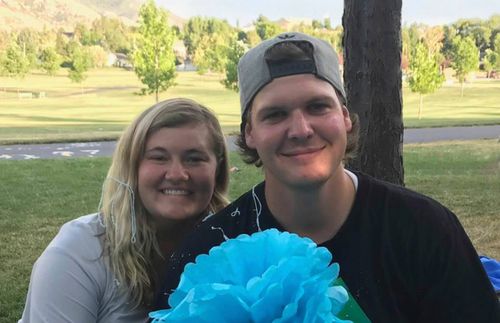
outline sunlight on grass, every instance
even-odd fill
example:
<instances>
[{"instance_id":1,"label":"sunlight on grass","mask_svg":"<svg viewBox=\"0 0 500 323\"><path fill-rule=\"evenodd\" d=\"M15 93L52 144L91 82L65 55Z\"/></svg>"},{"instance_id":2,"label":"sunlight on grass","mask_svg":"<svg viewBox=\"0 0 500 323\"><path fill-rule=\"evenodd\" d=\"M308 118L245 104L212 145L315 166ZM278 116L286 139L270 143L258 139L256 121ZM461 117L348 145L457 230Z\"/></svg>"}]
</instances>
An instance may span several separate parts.
<instances>
[{"instance_id":1,"label":"sunlight on grass","mask_svg":"<svg viewBox=\"0 0 500 323\"><path fill-rule=\"evenodd\" d=\"M419 95L411 92L408 87L403 87L404 120L407 127L455 125L494 124L500 124L500 80L490 80L486 81L478 81L466 84L464 96L460 98L460 86L458 83L450 84L446 84L435 93L424 96L424 104L422 114L422 118L418 121L418 109Z\"/></svg>"},{"instance_id":2,"label":"sunlight on grass","mask_svg":"<svg viewBox=\"0 0 500 323\"><path fill-rule=\"evenodd\" d=\"M12 78L0 77L0 143L48 141L87 140L116 138L125 125L129 123L136 115L154 103L154 95L142 96L138 94L142 86L133 72L115 68L91 70L82 85L71 82L66 75L67 71L61 70L56 77L45 76L41 73L30 74L23 80ZM446 84L440 89L424 98L424 106L421 120L417 119L418 95L410 92L407 87L403 88L404 107L403 111L405 127L419 127L488 124L500 124L500 80L476 80L466 85L464 97L460 97L460 84ZM201 75L194 72L179 72L176 81L176 85L160 95L161 100L173 97L188 97L203 103L215 111L226 133L238 130L240 119L239 95L224 88L220 82L222 76L217 74ZM47 98L33 99L19 99L18 92L45 92Z\"/></svg>"},{"instance_id":3,"label":"sunlight on grass","mask_svg":"<svg viewBox=\"0 0 500 323\"><path fill-rule=\"evenodd\" d=\"M2 248L0 248L0 322L16 322L22 311L32 266L34 262L64 222L84 214L95 212L99 201L101 185L110 163L111 158L78 158L72 159L12 161L0 161L0 236ZM495 140L404 145L404 153L406 184L408 188L426 194L439 201L457 214L478 252L500 259L500 144ZM240 169L230 175L230 199L234 199L262 180L262 170L244 164L236 153L230 153L230 165Z\"/></svg>"}]
</instances>

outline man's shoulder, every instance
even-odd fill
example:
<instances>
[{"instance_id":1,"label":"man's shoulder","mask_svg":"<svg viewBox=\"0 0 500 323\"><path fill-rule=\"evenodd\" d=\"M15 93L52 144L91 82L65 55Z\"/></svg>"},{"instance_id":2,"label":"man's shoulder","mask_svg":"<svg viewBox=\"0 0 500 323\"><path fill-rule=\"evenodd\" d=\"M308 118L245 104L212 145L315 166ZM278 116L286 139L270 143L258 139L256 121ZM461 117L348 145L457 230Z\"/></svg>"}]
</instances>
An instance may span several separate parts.
<instances>
[{"instance_id":1,"label":"man's shoulder","mask_svg":"<svg viewBox=\"0 0 500 323\"><path fill-rule=\"evenodd\" d=\"M395 228L394 232L407 232L408 227L427 234L441 235L456 231L461 236L463 230L457 216L445 206L431 197L422 194L405 187L379 180L364 174L357 174L360 182L359 193L357 197L357 211L365 214L369 214L370 219L383 226L387 226Z\"/></svg>"},{"instance_id":2,"label":"man's shoulder","mask_svg":"<svg viewBox=\"0 0 500 323\"><path fill-rule=\"evenodd\" d=\"M381 180L362 173L355 173L358 177L360 184L361 195L365 198L367 197L381 201L385 201L394 205L406 206L417 209L433 209L448 210L442 204L433 198L406 187Z\"/></svg>"}]
</instances>

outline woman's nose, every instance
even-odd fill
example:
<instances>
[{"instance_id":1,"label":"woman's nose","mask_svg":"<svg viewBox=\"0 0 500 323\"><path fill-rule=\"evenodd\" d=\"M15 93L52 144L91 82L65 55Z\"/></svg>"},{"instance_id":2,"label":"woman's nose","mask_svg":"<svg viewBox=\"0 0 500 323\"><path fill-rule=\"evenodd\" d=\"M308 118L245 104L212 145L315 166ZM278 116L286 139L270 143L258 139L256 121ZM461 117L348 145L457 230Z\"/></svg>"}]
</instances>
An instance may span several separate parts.
<instances>
[{"instance_id":1,"label":"woman's nose","mask_svg":"<svg viewBox=\"0 0 500 323\"><path fill-rule=\"evenodd\" d=\"M189 174L187 170L182 163L177 161L172 161L167 167L165 173L165 179L172 181L184 181L189 179Z\"/></svg>"}]
</instances>

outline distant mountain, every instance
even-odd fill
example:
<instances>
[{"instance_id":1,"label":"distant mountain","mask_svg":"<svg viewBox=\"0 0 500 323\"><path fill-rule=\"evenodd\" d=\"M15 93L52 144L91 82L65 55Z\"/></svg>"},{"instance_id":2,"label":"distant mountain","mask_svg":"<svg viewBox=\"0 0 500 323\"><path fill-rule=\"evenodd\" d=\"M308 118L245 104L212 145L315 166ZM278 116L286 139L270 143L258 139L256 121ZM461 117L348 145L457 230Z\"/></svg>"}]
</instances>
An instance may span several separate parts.
<instances>
[{"instance_id":1,"label":"distant mountain","mask_svg":"<svg viewBox=\"0 0 500 323\"><path fill-rule=\"evenodd\" d=\"M121 19L127 25L134 25L137 21L139 8L146 0L0 0L0 30L12 31L13 30L20 30L24 28L30 28L41 31L44 27L51 28L59 28L61 27L67 31L72 31L76 23L80 22L85 24L89 24L93 21L101 16L113 17ZM169 23L182 28L186 20L170 12L169 17Z\"/></svg>"},{"instance_id":2,"label":"distant mountain","mask_svg":"<svg viewBox=\"0 0 500 323\"><path fill-rule=\"evenodd\" d=\"M0 30L19 30L25 28L32 28L37 30L41 30L45 27L50 28L57 28L61 27L69 31L73 29L74 25L78 22L89 24L96 19L103 15L106 16L120 18L126 25L135 24L140 6L145 1L141 0L0 0Z\"/></svg>"},{"instance_id":3,"label":"distant mountain","mask_svg":"<svg viewBox=\"0 0 500 323\"><path fill-rule=\"evenodd\" d=\"M136 21L138 14L139 8L144 2L144 0L77 0L81 3L95 9L100 12L112 12L118 16L127 18L133 21Z\"/></svg>"}]
</instances>

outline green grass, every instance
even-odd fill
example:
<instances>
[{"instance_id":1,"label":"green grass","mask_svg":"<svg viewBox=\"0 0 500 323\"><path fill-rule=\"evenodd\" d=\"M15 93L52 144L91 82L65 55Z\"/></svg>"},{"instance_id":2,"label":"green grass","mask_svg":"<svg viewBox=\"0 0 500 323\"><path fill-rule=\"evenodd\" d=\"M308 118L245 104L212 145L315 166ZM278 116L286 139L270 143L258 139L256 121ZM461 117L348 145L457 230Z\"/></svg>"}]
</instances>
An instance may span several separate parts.
<instances>
[{"instance_id":1,"label":"green grass","mask_svg":"<svg viewBox=\"0 0 500 323\"><path fill-rule=\"evenodd\" d=\"M103 140L117 138L125 126L142 111L155 103L154 95L138 95L142 86L133 72L112 68L89 71L89 76L83 83L83 95L81 85L72 82L65 76L66 71L61 71L56 77L49 77L39 73L29 75L23 80L0 77L0 143L8 144L12 143ZM208 75L202 76L192 73L178 73L177 85L160 95L160 100L175 97L188 97L198 101L214 109L227 133L238 129L240 112L237 93L226 90L220 83L220 75ZM23 92L46 92L46 98L34 99L18 99L18 91Z\"/></svg>"},{"instance_id":2,"label":"green grass","mask_svg":"<svg viewBox=\"0 0 500 323\"><path fill-rule=\"evenodd\" d=\"M154 103L154 95L142 96L138 94L142 86L133 72L114 68L91 70L88 77L83 83L83 95L81 85L73 83L67 78L65 70L61 70L58 75L51 77L38 73L30 74L23 80L4 77L0 77L0 144L38 142L105 140L117 138L125 126L140 112ZM489 124L500 124L500 80L477 80L466 84L464 97L460 98L460 88L458 84L445 85L436 92L425 97L422 119L418 120L417 113L419 96L410 92L407 87L403 87L404 109L403 109L405 127L424 127ZM237 130L240 118L239 98L237 93L225 89L220 83L221 75L199 75L193 72L178 73L177 85L160 95L160 100L178 96L192 98L212 108L217 114L226 133ZM39 99L19 99L17 92L45 92L47 97Z\"/></svg>"},{"instance_id":3,"label":"green grass","mask_svg":"<svg viewBox=\"0 0 500 323\"><path fill-rule=\"evenodd\" d=\"M461 98L461 87L459 83L450 84L446 84L434 93L424 96L422 113L420 121L418 118L419 95L411 92L407 86L403 87L403 109L404 123L405 127L433 127L450 126L477 125L500 124L500 80L484 80L478 80L465 84L464 94Z\"/></svg>"},{"instance_id":4,"label":"green grass","mask_svg":"<svg viewBox=\"0 0 500 323\"><path fill-rule=\"evenodd\" d=\"M460 219L473 243L479 252L500 259L500 143L497 139L476 141L420 144L408 145L404 147L405 174L405 182L407 187L426 194L434 198L450 208Z\"/></svg>"},{"instance_id":5,"label":"green grass","mask_svg":"<svg viewBox=\"0 0 500 323\"><path fill-rule=\"evenodd\" d=\"M63 223L78 216L96 211L102 182L110 163L110 158L80 158L74 159L11 161L0 161L0 239L0 323L15 322L21 314L33 263L56 233ZM406 181L407 187L431 196L447 206L458 215L478 252L500 259L500 157L500 143L495 140L412 145L405 145L404 149ZM231 153L231 166L236 166L240 170L231 174L230 196L233 200L263 178L260 169L244 165L236 154Z\"/></svg>"}]
</instances>

